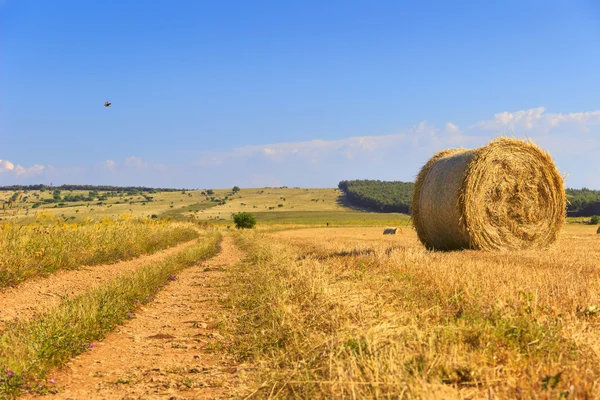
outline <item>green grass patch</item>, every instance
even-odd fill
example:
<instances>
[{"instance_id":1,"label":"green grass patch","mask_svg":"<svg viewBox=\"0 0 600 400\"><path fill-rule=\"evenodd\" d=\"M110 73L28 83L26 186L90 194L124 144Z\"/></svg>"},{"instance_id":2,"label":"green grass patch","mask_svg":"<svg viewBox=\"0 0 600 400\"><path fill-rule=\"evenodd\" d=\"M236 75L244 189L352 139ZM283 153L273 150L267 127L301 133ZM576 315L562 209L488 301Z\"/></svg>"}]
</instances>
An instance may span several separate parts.
<instances>
[{"instance_id":1,"label":"green grass patch","mask_svg":"<svg viewBox=\"0 0 600 400\"><path fill-rule=\"evenodd\" d=\"M324 225L328 224L338 226L369 226L392 225L403 225L408 224L410 220L410 216L398 213L383 213L348 211L287 211L265 212L256 212L248 211L256 217L258 223L277 224L293 224Z\"/></svg>"},{"instance_id":2,"label":"green grass patch","mask_svg":"<svg viewBox=\"0 0 600 400\"><path fill-rule=\"evenodd\" d=\"M24 391L44 391L44 383L47 373L53 368L64 365L70 358L90 348L90 344L101 339L118 325L123 323L139 305L149 302L179 271L196 264L201 260L210 257L216 253L220 237L217 233L208 235L198 243L159 263L145 265L129 276L118 278L108 284L66 301L48 313L35 320L28 322L10 322L0 336L0 398L12 398Z\"/></svg>"},{"instance_id":3,"label":"green grass patch","mask_svg":"<svg viewBox=\"0 0 600 400\"><path fill-rule=\"evenodd\" d=\"M178 220L186 220L190 219L184 214L187 213L194 212L205 210L214 207L219 203L213 202L207 202L205 203L198 203L187 206L172 209L159 214L159 218L165 219Z\"/></svg>"}]
</instances>

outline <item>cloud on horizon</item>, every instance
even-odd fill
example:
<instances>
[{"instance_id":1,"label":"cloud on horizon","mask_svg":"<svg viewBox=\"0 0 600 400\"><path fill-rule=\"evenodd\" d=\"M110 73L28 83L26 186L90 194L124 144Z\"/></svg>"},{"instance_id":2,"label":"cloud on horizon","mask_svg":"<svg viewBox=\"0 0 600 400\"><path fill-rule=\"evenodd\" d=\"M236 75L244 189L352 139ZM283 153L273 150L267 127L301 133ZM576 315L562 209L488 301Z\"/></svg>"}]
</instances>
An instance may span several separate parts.
<instances>
[{"instance_id":1,"label":"cloud on horizon","mask_svg":"<svg viewBox=\"0 0 600 400\"><path fill-rule=\"evenodd\" d=\"M600 165L596 161L596 155L600 149L600 111L569 113L548 113L543 106L527 110L497 113L492 119L477 122L463 129L449 121L442 127L433 126L426 121L392 134L373 136L361 136L330 140L318 139L300 142L276 143L238 147L225 152L200 151L197 157L175 165L168 165L147 161L137 156L130 156L122 160L106 160L89 167L58 168L36 164L26 168L7 160L0 160L0 182L4 184L41 182L68 183L84 183L173 187L227 187L235 185L249 187L274 186L335 187L339 180L350 179L413 180L421 166L436 152L446 148L460 147L471 148L481 146L500 135L529 138L550 152L562 173L568 173L567 186L572 187L587 187L600 189Z\"/></svg>"}]
</instances>

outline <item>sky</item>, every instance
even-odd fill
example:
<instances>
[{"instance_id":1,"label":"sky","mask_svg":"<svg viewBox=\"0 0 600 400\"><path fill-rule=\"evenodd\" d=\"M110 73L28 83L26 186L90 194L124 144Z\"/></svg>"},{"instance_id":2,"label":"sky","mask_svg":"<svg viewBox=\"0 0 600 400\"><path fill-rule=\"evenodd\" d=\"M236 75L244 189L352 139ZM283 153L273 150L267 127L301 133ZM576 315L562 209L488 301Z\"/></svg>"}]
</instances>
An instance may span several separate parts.
<instances>
[{"instance_id":1,"label":"sky","mask_svg":"<svg viewBox=\"0 0 600 400\"><path fill-rule=\"evenodd\" d=\"M343 179L414 180L421 166L438 150L454 147L478 148L498 136L529 138L551 153L568 187L600 189L600 10L600 1L385 1L349 0L307 1L112 0L0 0L0 184L99 184L189 188L263 187L267 186L334 187Z\"/></svg>"}]
</instances>

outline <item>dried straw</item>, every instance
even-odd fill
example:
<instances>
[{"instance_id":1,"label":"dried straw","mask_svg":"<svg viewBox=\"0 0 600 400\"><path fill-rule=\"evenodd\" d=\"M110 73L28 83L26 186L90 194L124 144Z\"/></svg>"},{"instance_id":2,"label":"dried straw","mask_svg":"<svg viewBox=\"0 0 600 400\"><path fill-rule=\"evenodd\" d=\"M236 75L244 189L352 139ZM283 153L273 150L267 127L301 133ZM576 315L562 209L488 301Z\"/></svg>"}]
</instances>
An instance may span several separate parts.
<instances>
[{"instance_id":1,"label":"dried straw","mask_svg":"<svg viewBox=\"0 0 600 400\"><path fill-rule=\"evenodd\" d=\"M505 250L545 248L555 241L566 217L566 197L563 180L549 154L531 142L508 138L497 138L484 147L472 150L460 149L444 150L433 156L421 170L417 178L412 203L412 219L419 238L427 248L441 250L470 249L493 250Z\"/></svg>"}]
</instances>

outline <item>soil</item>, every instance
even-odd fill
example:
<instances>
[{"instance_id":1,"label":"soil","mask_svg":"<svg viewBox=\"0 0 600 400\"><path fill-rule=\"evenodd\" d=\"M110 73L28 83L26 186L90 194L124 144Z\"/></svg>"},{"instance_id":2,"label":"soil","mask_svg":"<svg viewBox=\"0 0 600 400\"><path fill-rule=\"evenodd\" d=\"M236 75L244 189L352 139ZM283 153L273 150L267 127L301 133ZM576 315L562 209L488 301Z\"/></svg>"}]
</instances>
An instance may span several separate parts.
<instances>
[{"instance_id":1,"label":"soil","mask_svg":"<svg viewBox=\"0 0 600 400\"><path fill-rule=\"evenodd\" d=\"M224 270L241 260L243 253L234 246L231 236L224 236L220 253L213 258L181 272L176 279L157 295L154 301L141 308L133 319L106 337L104 341L97 343L88 351L76 357L65 367L47 375L49 380L53 378L56 394L40 397L55 399L206 399L238 397L250 391L243 385L252 370L251 366L237 363L226 353L227 341L218 332L214 323L227 314L219 303Z\"/></svg>"},{"instance_id":2,"label":"soil","mask_svg":"<svg viewBox=\"0 0 600 400\"><path fill-rule=\"evenodd\" d=\"M149 255L142 256L131 260L118 262L111 264L91 266L82 266L75 270L62 270L49 276L31 279L14 288L9 288L0 292L0 330L4 327L5 323L16 318L23 320L29 320L60 304L64 299L78 295L98 286L105 284L120 275L134 271L144 264L158 262L181 251L185 248L197 242L197 238L162 251Z\"/></svg>"}]
</instances>

